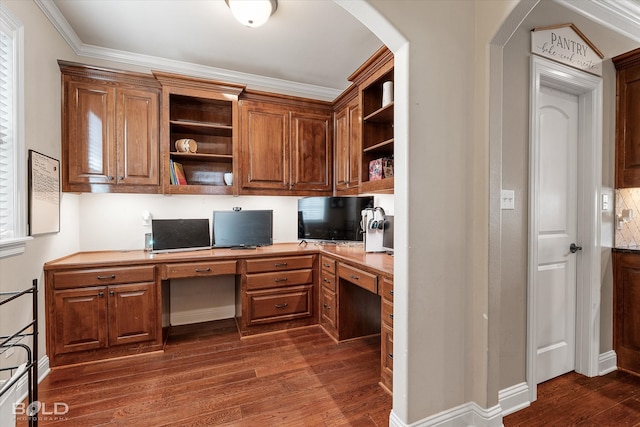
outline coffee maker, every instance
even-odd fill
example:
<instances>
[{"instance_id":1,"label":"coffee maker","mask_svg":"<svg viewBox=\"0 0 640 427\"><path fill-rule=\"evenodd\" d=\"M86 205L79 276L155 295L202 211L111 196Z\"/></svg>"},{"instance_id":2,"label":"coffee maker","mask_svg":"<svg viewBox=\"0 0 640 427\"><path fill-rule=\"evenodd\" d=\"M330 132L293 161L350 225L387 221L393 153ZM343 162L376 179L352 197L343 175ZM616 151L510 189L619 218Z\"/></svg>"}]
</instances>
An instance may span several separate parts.
<instances>
[{"instance_id":1,"label":"coffee maker","mask_svg":"<svg viewBox=\"0 0 640 427\"><path fill-rule=\"evenodd\" d=\"M379 207L374 207L372 208L367 208L361 211L362 219L361 225L364 236L364 246L365 252L385 252L383 244L383 234L385 218L385 213L383 208Z\"/></svg>"}]
</instances>

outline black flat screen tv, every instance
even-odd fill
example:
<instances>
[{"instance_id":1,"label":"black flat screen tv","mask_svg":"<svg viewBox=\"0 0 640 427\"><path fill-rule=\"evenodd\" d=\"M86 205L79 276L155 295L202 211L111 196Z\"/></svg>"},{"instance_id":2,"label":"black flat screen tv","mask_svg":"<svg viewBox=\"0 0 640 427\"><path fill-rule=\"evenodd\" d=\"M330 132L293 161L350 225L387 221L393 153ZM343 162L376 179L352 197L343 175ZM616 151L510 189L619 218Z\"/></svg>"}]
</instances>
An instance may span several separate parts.
<instances>
[{"instance_id":1,"label":"black flat screen tv","mask_svg":"<svg viewBox=\"0 0 640 427\"><path fill-rule=\"evenodd\" d=\"M373 208L373 196L346 197L306 197L298 200L298 238L304 240L337 241L363 241L363 236L361 225L361 211L368 207Z\"/></svg>"},{"instance_id":2,"label":"black flat screen tv","mask_svg":"<svg viewBox=\"0 0 640 427\"><path fill-rule=\"evenodd\" d=\"M235 210L231 211L213 211L213 247L235 248L265 246L273 244L273 210Z\"/></svg>"}]
</instances>

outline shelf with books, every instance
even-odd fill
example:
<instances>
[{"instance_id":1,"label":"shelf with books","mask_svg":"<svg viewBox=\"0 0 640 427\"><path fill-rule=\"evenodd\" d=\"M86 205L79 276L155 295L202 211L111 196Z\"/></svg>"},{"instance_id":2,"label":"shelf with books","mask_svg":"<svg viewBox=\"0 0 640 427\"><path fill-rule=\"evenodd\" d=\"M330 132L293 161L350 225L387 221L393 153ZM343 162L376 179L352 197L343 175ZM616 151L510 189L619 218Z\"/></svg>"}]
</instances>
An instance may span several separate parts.
<instances>
[{"instance_id":1,"label":"shelf with books","mask_svg":"<svg viewBox=\"0 0 640 427\"><path fill-rule=\"evenodd\" d=\"M244 89L244 85L231 84L158 72L153 73L161 83L163 91L162 120L164 124L161 140L165 175L163 179L163 192L171 194L237 194L237 186L224 184L224 174L237 174L238 103L238 96ZM189 139L195 141L188 151L176 146L176 140ZM175 165L179 165L184 173L184 179L182 184L176 180Z\"/></svg>"}]
</instances>

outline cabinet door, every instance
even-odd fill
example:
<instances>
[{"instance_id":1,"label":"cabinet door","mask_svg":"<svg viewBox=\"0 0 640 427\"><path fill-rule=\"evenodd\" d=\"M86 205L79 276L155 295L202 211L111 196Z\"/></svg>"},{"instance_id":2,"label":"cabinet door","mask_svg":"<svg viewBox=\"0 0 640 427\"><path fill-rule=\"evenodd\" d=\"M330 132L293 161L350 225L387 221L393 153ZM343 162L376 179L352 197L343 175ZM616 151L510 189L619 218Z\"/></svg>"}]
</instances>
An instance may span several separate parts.
<instances>
[{"instance_id":1,"label":"cabinet door","mask_svg":"<svg viewBox=\"0 0 640 427\"><path fill-rule=\"evenodd\" d=\"M618 71L617 80L617 113L616 136L616 188L640 187L640 62L637 65Z\"/></svg>"},{"instance_id":2,"label":"cabinet door","mask_svg":"<svg viewBox=\"0 0 640 427\"><path fill-rule=\"evenodd\" d=\"M295 190L328 191L332 190L332 150L330 132L330 114L314 114L299 112L291 112L291 170L292 176L290 187Z\"/></svg>"},{"instance_id":3,"label":"cabinet door","mask_svg":"<svg viewBox=\"0 0 640 427\"><path fill-rule=\"evenodd\" d=\"M55 353L60 354L86 350L99 349L107 346L107 308L106 287L91 287L79 289L55 291L54 298L56 317L53 327L55 336Z\"/></svg>"},{"instance_id":4,"label":"cabinet door","mask_svg":"<svg viewBox=\"0 0 640 427\"><path fill-rule=\"evenodd\" d=\"M62 123L66 126L63 143L63 164L66 160L66 169L63 175L63 191L74 191L67 186L75 184L108 184L115 183L116 165L116 155L115 138L113 134L115 105L115 90L105 84L71 81L67 81L65 99L66 106Z\"/></svg>"},{"instance_id":5,"label":"cabinet door","mask_svg":"<svg viewBox=\"0 0 640 427\"><path fill-rule=\"evenodd\" d=\"M126 89L122 88L117 90L117 101L116 105L117 117L116 123L117 143L117 183L131 185L159 185L159 140L158 136L159 128L159 92L152 90Z\"/></svg>"},{"instance_id":6,"label":"cabinet door","mask_svg":"<svg viewBox=\"0 0 640 427\"><path fill-rule=\"evenodd\" d=\"M253 189L275 189L279 190L288 189L290 184L290 176L289 165L290 161L289 138L289 119L287 110L278 106L256 102L244 101L242 108L241 169L242 188Z\"/></svg>"},{"instance_id":7,"label":"cabinet door","mask_svg":"<svg viewBox=\"0 0 640 427\"><path fill-rule=\"evenodd\" d=\"M335 131L335 187L337 191L348 189L349 175L350 156L349 145L349 123L348 108L346 107L336 113L334 121Z\"/></svg>"},{"instance_id":8,"label":"cabinet door","mask_svg":"<svg viewBox=\"0 0 640 427\"><path fill-rule=\"evenodd\" d=\"M351 188L358 187L360 179L361 165L361 120L360 107L357 97L353 102L348 105L349 127L349 160L348 187Z\"/></svg>"},{"instance_id":9,"label":"cabinet door","mask_svg":"<svg viewBox=\"0 0 640 427\"><path fill-rule=\"evenodd\" d=\"M614 276L614 335L613 342L615 351L617 355L617 367L640 374L640 310L637 309L640 305L640 255L629 253L615 253L613 258Z\"/></svg>"},{"instance_id":10,"label":"cabinet door","mask_svg":"<svg viewBox=\"0 0 640 427\"><path fill-rule=\"evenodd\" d=\"M156 289L154 283L142 283L140 284L116 285L108 287L109 299L109 345L127 344L144 341L154 340L157 335L158 324L157 319Z\"/></svg>"}]
</instances>

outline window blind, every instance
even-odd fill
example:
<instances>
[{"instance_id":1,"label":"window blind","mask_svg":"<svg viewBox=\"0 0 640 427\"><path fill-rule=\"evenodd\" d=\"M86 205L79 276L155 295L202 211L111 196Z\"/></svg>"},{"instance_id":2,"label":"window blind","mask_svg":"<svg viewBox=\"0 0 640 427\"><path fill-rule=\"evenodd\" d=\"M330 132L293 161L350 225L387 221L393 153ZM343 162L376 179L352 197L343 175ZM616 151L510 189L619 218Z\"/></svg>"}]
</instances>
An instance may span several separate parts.
<instances>
[{"instance_id":1,"label":"window blind","mask_svg":"<svg viewBox=\"0 0 640 427\"><path fill-rule=\"evenodd\" d=\"M0 240L16 237L15 222L14 216L16 209L15 203L16 193L15 160L15 145L14 138L15 122L14 113L15 109L14 88L14 78L13 74L14 64L13 39L12 34L5 29L3 24L0 28Z\"/></svg>"}]
</instances>

